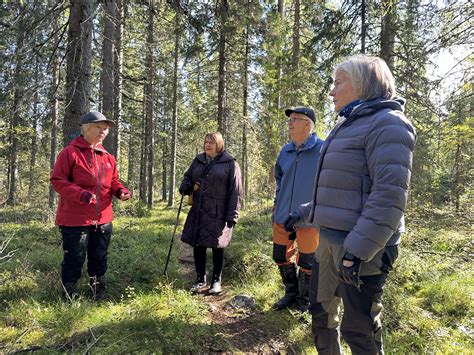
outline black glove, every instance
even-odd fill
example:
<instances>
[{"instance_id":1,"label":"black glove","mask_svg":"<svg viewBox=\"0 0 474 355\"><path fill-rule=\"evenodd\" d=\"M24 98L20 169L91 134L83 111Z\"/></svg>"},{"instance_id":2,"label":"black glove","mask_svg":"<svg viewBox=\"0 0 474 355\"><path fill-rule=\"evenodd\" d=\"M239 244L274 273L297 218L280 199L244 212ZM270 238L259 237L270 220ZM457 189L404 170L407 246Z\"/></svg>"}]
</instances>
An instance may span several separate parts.
<instances>
[{"instance_id":1,"label":"black glove","mask_svg":"<svg viewBox=\"0 0 474 355\"><path fill-rule=\"evenodd\" d=\"M233 228L235 226L236 222L234 221L226 221L226 224L228 228Z\"/></svg>"},{"instance_id":2,"label":"black glove","mask_svg":"<svg viewBox=\"0 0 474 355\"><path fill-rule=\"evenodd\" d=\"M284 223L284 229L288 232L290 233L295 232L295 224L302 220L301 216L298 214L292 214L290 213Z\"/></svg>"},{"instance_id":3,"label":"black glove","mask_svg":"<svg viewBox=\"0 0 474 355\"><path fill-rule=\"evenodd\" d=\"M189 178L185 177L182 182L179 188L179 193L182 195L190 195L192 187L191 180L190 182Z\"/></svg>"},{"instance_id":4,"label":"black glove","mask_svg":"<svg viewBox=\"0 0 474 355\"><path fill-rule=\"evenodd\" d=\"M360 279L359 275L361 267L361 260L352 254L347 252L346 252L341 261L339 267L339 277L342 282L355 286L360 292L360 287L363 283ZM352 266L348 267L343 265L344 260L352 261L353 262Z\"/></svg>"}]
</instances>

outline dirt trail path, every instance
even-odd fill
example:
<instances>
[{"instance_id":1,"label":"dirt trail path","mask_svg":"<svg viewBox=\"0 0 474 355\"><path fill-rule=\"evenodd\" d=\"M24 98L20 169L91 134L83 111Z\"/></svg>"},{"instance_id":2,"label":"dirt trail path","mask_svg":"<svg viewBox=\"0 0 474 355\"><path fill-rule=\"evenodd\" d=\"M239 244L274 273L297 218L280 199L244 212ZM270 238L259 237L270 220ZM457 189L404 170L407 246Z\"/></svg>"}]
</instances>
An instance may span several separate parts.
<instances>
[{"instance_id":1,"label":"dirt trail path","mask_svg":"<svg viewBox=\"0 0 474 355\"><path fill-rule=\"evenodd\" d=\"M232 299L230 286L223 284L224 293L216 296L207 295L207 288L195 296L208 306L211 324L216 326L216 337L209 345L209 352L240 352L257 354L260 353L271 354L282 353L294 353L294 350L288 348L284 343L276 330L268 327L268 322L264 313L256 311L249 312L236 310L229 306L228 302ZM193 256L193 251L191 247L183 243L179 243L179 259L181 268L183 275L188 281L190 286L194 280L195 276Z\"/></svg>"}]
</instances>

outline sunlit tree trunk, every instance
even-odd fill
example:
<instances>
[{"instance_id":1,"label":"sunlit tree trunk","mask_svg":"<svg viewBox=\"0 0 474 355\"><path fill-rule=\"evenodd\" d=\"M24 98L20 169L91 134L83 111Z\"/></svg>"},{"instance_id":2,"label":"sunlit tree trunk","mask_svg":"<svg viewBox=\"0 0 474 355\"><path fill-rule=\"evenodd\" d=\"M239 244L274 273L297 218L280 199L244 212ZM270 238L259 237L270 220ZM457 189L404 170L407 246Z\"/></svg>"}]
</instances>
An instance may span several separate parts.
<instances>
[{"instance_id":1,"label":"sunlit tree trunk","mask_svg":"<svg viewBox=\"0 0 474 355\"><path fill-rule=\"evenodd\" d=\"M69 22L67 52L66 94L65 107L65 114L63 128L63 145L66 145L79 134L79 125L81 115L89 111L90 86L91 68L91 47L93 20L93 13L95 2L90 0L71 0Z\"/></svg>"},{"instance_id":2,"label":"sunlit tree trunk","mask_svg":"<svg viewBox=\"0 0 474 355\"><path fill-rule=\"evenodd\" d=\"M394 49L396 30L396 3L392 0L382 0L382 8L384 12L384 16L382 17L382 21L380 37L381 48L380 53L380 57L383 58L392 72L394 68Z\"/></svg>"}]
</instances>

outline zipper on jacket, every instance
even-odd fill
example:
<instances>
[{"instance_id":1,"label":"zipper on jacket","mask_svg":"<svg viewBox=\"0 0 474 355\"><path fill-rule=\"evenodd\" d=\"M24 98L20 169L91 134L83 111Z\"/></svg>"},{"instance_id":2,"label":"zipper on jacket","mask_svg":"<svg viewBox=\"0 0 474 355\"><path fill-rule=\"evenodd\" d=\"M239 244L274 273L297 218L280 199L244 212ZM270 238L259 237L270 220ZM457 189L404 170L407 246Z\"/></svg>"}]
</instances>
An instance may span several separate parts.
<instances>
[{"instance_id":1,"label":"zipper on jacket","mask_svg":"<svg viewBox=\"0 0 474 355\"><path fill-rule=\"evenodd\" d=\"M291 212L292 201L293 197L294 187L296 176L298 164L299 154L300 150L298 149L297 148L296 153L297 155L295 161L295 166L293 178L292 184L292 188L290 197L289 210L288 214L291 214L292 210Z\"/></svg>"},{"instance_id":2,"label":"zipper on jacket","mask_svg":"<svg viewBox=\"0 0 474 355\"><path fill-rule=\"evenodd\" d=\"M101 170L98 161L97 155L95 150L93 147L93 153L96 165L97 173L97 191L95 209L95 219L93 222L97 230L98 223L99 213L99 204L101 185Z\"/></svg>"}]
</instances>

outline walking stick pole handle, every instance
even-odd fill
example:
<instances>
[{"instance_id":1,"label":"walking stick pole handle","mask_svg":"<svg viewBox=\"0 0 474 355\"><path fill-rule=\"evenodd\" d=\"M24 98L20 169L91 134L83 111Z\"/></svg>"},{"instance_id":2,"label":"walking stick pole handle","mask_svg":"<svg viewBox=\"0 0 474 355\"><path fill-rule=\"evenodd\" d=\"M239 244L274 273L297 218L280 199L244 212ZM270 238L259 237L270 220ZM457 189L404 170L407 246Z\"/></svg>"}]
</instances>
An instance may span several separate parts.
<instances>
[{"instance_id":1,"label":"walking stick pole handle","mask_svg":"<svg viewBox=\"0 0 474 355\"><path fill-rule=\"evenodd\" d=\"M172 235L168 253L166 262L165 267L163 273L164 276L166 276L166 273L168 265L170 258L172 248L174 240L176 233L177 227L179 222L179 218L182 206L184 195L181 195L180 203L179 206L176 220L173 233Z\"/></svg>"}]
</instances>

